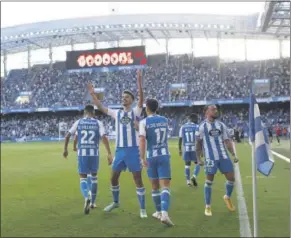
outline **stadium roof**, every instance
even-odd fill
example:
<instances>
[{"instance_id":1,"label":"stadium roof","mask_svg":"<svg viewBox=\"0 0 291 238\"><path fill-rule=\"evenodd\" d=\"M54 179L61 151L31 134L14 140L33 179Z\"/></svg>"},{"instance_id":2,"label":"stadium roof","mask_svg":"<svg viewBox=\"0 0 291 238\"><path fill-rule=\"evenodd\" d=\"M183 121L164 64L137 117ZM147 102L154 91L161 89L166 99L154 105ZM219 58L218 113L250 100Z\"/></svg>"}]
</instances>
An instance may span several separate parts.
<instances>
[{"instance_id":1,"label":"stadium roof","mask_svg":"<svg viewBox=\"0 0 291 238\"><path fill-rule=\"evenodd\" d=\"M1 28L1 56L5 52L9 54L27 51L28 47L32 50L53 47L75 44L94 42L129 40L134 40L184 38L214 38L218 37L227 38L240 38L245 37L250 38L271 39L277 38L276 34L287 35L287 33L279 31L275 34L272 32L263 32L257 29L257 23L259 14L254 14L249 16L197 14L146 14L142 15L114 15L94 17L60 20L21 25L13 27Z\"/></svg>"},{"instance_id":2,"label":"stadium roof","mask_svg":"<svg viewBox=\"0 0 291 238\"><path fill-rule=\"evenodd\" d=\"M262 32L272 33L277 35L281 35L290 36L290 2L281 2L277 1L279 2L267 2L265 6L265 10L262 19Z\"/></svg>"}]
</instances>

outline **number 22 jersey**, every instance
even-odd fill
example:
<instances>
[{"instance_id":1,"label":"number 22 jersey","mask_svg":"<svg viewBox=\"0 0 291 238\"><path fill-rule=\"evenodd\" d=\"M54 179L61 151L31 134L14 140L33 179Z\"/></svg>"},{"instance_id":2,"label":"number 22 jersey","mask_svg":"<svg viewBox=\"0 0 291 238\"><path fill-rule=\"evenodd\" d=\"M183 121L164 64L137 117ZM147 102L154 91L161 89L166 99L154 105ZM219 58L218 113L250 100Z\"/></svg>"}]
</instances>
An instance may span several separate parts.
<instances>
[{"instance_id":1,"label":"number 22 jersey","mask_svg":"<svg viewBox=\"0 0 291 238\"><path fill-rule=\"evenodd\" d=\"M79 157L86 156L98 156L99 154L99 142L101 138L105 135L105 132L103 124L98 120L94 118L92 118L84 117L84 118L77 120L73 125L69 131L70 134L72 135L76 134L78 137L78 155Z\"/></svg>"}]
</instances>

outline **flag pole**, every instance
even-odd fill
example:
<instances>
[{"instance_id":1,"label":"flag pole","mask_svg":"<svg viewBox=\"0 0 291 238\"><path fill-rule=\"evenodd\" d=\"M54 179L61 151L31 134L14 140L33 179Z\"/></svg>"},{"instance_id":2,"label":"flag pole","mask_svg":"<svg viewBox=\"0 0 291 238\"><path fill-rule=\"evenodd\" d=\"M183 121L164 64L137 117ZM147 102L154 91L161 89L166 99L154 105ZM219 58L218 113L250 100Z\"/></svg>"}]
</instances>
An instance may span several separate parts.
<instances>
[{"instance_id":1,"label":"flag pole","mask_svg":"<svg viewBox=\"0 0 291 238\"><path fill-rule=\"evenodd\" d=\"M256 169L255 152L255 142L252 142L252 184L253 204L253 237L258 237L258 221L257 204L257 186Z\"/></svg>"}]
</instances>

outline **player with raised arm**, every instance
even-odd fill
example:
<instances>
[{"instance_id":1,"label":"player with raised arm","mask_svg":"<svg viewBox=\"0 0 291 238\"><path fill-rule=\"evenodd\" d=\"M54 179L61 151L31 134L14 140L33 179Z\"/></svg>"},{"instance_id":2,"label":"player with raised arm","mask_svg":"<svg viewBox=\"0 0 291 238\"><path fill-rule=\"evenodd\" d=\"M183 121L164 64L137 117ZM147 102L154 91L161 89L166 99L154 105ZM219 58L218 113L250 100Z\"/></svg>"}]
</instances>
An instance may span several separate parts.
<instances>
[{"instance_id":1,"label":"player with raised arm","mask_svg":"<svg viewBox=\"0 0 291 238\"><path fill-rule=\"evenodd\" d=\"M212 216L211 205L211 197L213 180L218 168L222 174L224 174L227 180L226 185L226 193L223 198L227 206L230 211L235 211L235 207L234 207L230 198L234 187L235 178L234 173L234 169L233 164L229 156L225 147L226 146L228 150L234 158L234 163L238 162L238 159L235 154L232 142L229 137L227 131L227 127L223 123L218 120L218 113L217 109L215 105L207 105L204 109L206 119L199 125L199 129L196 133L196 152L197 158L200 164L203 165L201 158L202 148L203 148L205 172L206 174L206 179L204 188L205 204L206 202L205 213L206 216Z\"/></svg>"},{"instance_id":2,"label":"player with raised arm","mask_svg":"<svg viewBox=\"0 0 291 238\"><path fill-rule=\"evenodd\" d=\"M152 184L152 197L155 205L156 211L153 215L153 217L159 219L163 223L169 226L174 226L168 215L168 211L170 203L170 183L171 179L170 156L168 146L168 133L169 135L168 121L165 117L157 115L156 113L158 109L158 101L154 99L148 99L146 102L146 109L147 117L140 122L139 126L140 140L139 144L141 161L142 160L145 167L147 167L147 172ZM161 187L161 194L160 191L160 185ZM145 152L147 147L147 153Z\"/></svg>"},{"instance_id":3,"label":"player with raised arm","mask_svg":"<svg viewBox=\"0 0 291 238\"><path fill-rule=\"evenodd\" d=\"M132 105L134 101L134 96L132 92L128 90L124 91L122 95L122 102L123 110L114 110L103 107L100 101L94 93L94 88L92 84L88 84L88 90L92 98L94 103L101 112L110 116L115 119L116 131L116 148L115 157L112 164L111 187L113 198L113 203L104 208L104 211L109 212L119 207L119 194L120 190L119 183L119 179L121 172L127 168L133 174L133 178L136 185L136 192L138 197L140 208L140 218L146 218L147 216L145 208L145 190L141 175L142 167L139 153L138 142L137 119L141 116L143 104L142 75L140 70L137 73L137 82L139 98L137 106L132 109Z\"/></svg>"},{"instance_id":4,"label":"player with raised arm","mask_svg":"<svg viewBox=\"0 0 291 238\"><path fill-rule=\"evenodd\" d=\"M86 105L84 111L84 117L76 121L71 128L67 134L65 138L65 142L63 155L66 159L68 155L68 145L71 135L75 135L77 131L78 149L78 167L80 178L80 186L81 192L85 199L84 213L89 215L90 209L90 205L92 208L96 207L95 202L97 194L98 188L97 178L97 174L99 166L99 142L101 138L106 148L107 154L108 164L110 165L112 161L112 157L108 139L105 134L104 128L102 123L98 120L94 118L94 107L91 105ZM89 195L89 191L87 181L87 174L91 173L92 183L92 198L90 199Z\"/></svg>"},{"instance_id":5,"label":"player with raised arm","mask_svg":"<svg viewBox=\"0 0 291 238\"><path fill-rule=\"evenodd\" d=\"M180 129L179 134L179 155L181 156L183 155L183 159L185 163L185 170L186 182L188 186L191 186L190 179L190 173L191 161L193 161L196 165L194 169L192 178L191 179L193 186L198 187L197 178L200 170L200 166L197 162L196 154L195 149L195 135L197 128L198 130L198 125L196 124L198 121L198 115L194 113L193 113L188 116L188 122L183 125ZM183 154L182 152L182 142L183 144Z\"/></svg>"}]
</instances>

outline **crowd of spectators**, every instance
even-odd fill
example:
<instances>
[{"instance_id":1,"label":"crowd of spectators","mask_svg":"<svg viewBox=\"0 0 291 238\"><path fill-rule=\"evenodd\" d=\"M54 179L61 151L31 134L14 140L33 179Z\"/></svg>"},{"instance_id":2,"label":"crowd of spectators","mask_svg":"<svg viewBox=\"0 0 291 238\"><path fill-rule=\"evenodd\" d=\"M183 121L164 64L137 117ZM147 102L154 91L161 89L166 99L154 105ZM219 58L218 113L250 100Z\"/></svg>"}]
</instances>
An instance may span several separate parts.
<instances>
[{"instance_id":1,"label":"crowd of spectators","mask_svg":"<svg viewBox=\"0 0 291 238\"><path fill-rule=\"evenodd\" d=\"M29 115L23 116L20 115L5 117L1 119L1 136L8 138L20 138L24 136L38 137L42 136L57 137L59 136L59 127L60 123L66 123L67 130L61 132L61 136L64 136L68 129L72 126L74 122L82 117L82 115L71 115L61 116L52 114L50 115L44 115L33 114ZM102 121L105 127L106 132L110 134L110 130L113 130L113 126L114 124L110 117L107 117L103 115L98 115L98 119Z\"/></svg>"},{"instance_id":2,"label":"crowd of spectators","mask_svg":"<svg viewBox=\"0 0 291 238\"><path fill-rule=\"evenodd\" d=\"M28 136L35 137L42 136L59 137L59 123L64 122L67 124L67 128L71 127L76 120L83 116L80 114L72 114L66 115L34 113L34 114L19 115L11 116L13 115L8 115L1 118L1 136L7 138L20 138L24 136ZM225 109L221 111L220 120L224 122L229 128L243 128L246 132L248 123L248 111L245 109ZM159 114L166 116L169 120L169 127L171 131L171 136L177 136L179 129L187 120L187 116L190 109L180 108L182 109L172 108L166 108L160 110ZM267 110L262 110L262 119L266 126L271 127L277 126L279 123L283 128L290 124L290 111L287 109L269 109ZM97 118L102 121L108 134L115 130L115 125L113 120L108 116L101 114L97 114ZM201 115L200 120L203 119ZM64 135L64 131L62 135Z\"/></svg>"},{"instance_id":3,"label":"crowd of spectators","mask_svg":"<svg viewBox=\"0 0 291 238\"><path fill-rule=\"evenodd\" d=\"M289 84L290 72L288 67L290 63L291 58L250 62L235 62L227 63L219 62L217 57L192 58L187 55L177 56L170 56L168 62L165 61L165 55L149 56L149 63L144 75L144 91L146 97L155 97L161 102L193 100L218 99L226 99L248 97L252 79L257 78L267 78L271 80L271 88L270 93L262 95L266 97L271 96L285 96L290 95L290 89ZM56 67L56 64L51 68L47 65L31 67L31 70L23 69L10 71L8 77L1 80L1 108L16 108L72 106L79 106L84 104L88 100L86 86L89 81L93 82L95 87L104 88L104 104L119 104L121 92L125 89L130 89L136 94L136 70L124 70L112 72L90 72L70 73L65 70L64 65ZM22 103L17 103L16 100L22 91L32 92L28 102ZM181 90L171 91L170 85L176 83L187 85Z\"/></svg>"}]
</instances>

